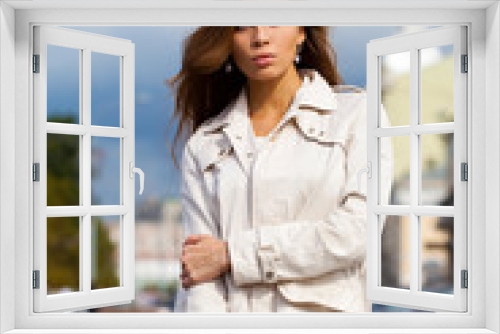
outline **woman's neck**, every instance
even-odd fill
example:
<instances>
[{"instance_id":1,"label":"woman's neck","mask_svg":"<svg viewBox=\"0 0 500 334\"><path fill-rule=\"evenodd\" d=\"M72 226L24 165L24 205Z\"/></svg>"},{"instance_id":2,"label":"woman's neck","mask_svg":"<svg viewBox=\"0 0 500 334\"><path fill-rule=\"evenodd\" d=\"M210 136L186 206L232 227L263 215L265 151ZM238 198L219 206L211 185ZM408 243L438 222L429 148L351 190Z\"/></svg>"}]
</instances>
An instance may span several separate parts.
<instances>
[{"instance_id":1,"label":"woman's neck","mask_svg":"<svg viewBox=\"0 0 500 334\"><path fill-rule=\"evenodd\" d=\"M250 117L255 120L275 117L280 118L289 108L297 91L302 83L302 79L294 66L290 66L290 69L286 71L283 75L274 79L262 81L263 80L249 80L246 87L245 87L248 99L248 105Z\"/></svg>"}]
</instances>

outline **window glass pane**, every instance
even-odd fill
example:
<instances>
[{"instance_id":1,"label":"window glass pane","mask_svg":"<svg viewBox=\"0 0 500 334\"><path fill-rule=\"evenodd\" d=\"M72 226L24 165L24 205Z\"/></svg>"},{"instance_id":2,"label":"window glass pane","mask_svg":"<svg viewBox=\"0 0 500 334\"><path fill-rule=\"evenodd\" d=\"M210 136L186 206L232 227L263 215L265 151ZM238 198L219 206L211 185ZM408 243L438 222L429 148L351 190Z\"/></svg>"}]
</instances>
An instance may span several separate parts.
<instances>
[{"instance_id":1,"label":"window glass pane","mask_svg":"<svg viewBox=\"0 0 500 334\"><path fill-rule=\"evenodd\" d=\"M390 215L384 216L380 216L381 224L385 221L381 235L381 286L405 289L410 289L410 216L404 216Z\"/></svg>"},{"instance_id":2,"label":"window glass pane","mask_svg":"<svg viewBox=\"0 0 500 334\"><path fill-rule=\"evenodd\" d=\"M91 205L121 205L120 196L120 163L121 159L120 154L121 150L120 143L121 139L119 138L93 136L91 139L92 165L91 177L92 181L91 187L92 191L92 196Z\"/></svg>"},{"instance_id":3,"label":"window glass pane","mask_svg":"<svg viewBox=\"0 0 500 334\"><path fill-rule=\"evenodd\" d=\"M47 294L56 294L81 291L79 279L80 253L80 217L47 217Z\"/></svg>"},{"instance_id":4,"label":"window glass pane","mask_svg":"<svg viewBox=\"0 0 500 334\"><path fill-rule=\"evenodd\" d=\"M454 278L453 271L453 239L454 221L453 217L438 217L422 216L420 225L421 229L421 244L422 254L421 258L422 280L422 291L450 294L454 294L453 282Z\"/></svg>"},{"instance_id":5,"label":"window glass pane","mask_svg":"<svg viewBox=\"0 0 500 334\"><path fill-rule=\"evenodd\" d=\"M389 122L391 126L406 126L410 124L410 51L386 55L381 56L381 102L386 110L389 118Z\"/></svg>"},{"instance_id":6,"label":"window glass pane","mask_svg":"<svg viewBox=\"0 0 500 334\"><path fill-rule=\"evenodd\" d=\"M92 255L91 260L91 268L92 272L91 281L91 285L92 289L98 289L116 287L120 287L120 238L121 234L120 223L120 216L91 216L91 251Z\"/></svg>"},{"instance_id":7,"label":"window glass pane","mask_svg":"<svg viewBox=\"0 0 500 334\"><path fill-rule=\"evenodd\" d=\"M47 121L51 122L79 124L80 96L80 49L75 49L48 44L47 47Z\"/></svg>"},{"instance_id":8,"label":"window glass pane","mask_svg":"<svg viewBox=\"0 0 500 334\"><path fill-rule=\"evenodd\" d=\"M391 195L388 204L391 205L410 205L410 136L394 136L390 138L393 152L392 167L392 175L390 179L388 179L387 171L380 170L380 198L384 196L383 192L386 187L382 182L391 182Z\"/></svg>"},{"instance_id":9,"label":"window glass pane","mask_svg":"<svg viewBox=\"0 0 500 334\"><path fill-rule=\"evenodd\" d=\"M422 170L421 189L421 205L454 206L453 185L454 185L453 176L453 133L448 134L439 134L421 135L421 154L422 162L421 166Z\"/></svg>"},{"instance_id":10,"label":"window glass pane","mask_svg":"<svg viewBox=\"0 0 500 334\"><path fill-rule=\"evenodd\" d=\"M96 52L92 52L91 57L91 78L92 83L91 88L91 125L105 126L120 127L120 57Z\"/></svg>"},{"instance_id":11,"label":"window glass pane","mask_svg":"<svg viewBox=\"0 0 500 334\"><path fill-rule=\"evenodd\" d=\"M421 124L429 123L454 122L454 72L453 45L445 45L418 50L420 54L421 82Z\"/></svg>"},{"instance_id":12,"label":"window glass pane","mask_svg":"<svg viewBox=\"0 0 500 334\"><path fill-rule=\"evenodd\" d=\"M79 168L79 135L52 134L47 134L47 206L76 206L80 205L79 184L80 173Z\"/></svg>"}]
</instances>

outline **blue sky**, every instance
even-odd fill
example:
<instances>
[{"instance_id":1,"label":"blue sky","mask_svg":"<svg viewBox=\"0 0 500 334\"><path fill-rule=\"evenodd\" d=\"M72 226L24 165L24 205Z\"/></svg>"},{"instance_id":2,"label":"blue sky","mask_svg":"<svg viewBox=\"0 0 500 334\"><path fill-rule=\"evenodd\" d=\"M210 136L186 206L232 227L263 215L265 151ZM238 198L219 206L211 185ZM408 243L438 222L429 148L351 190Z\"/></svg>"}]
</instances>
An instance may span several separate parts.
<instances>
[{"instance_id":1,"label":"blue sky","mask_svg":"<svg viewBox=\"0 0 500 334\"><path fill-rule=\"evenodd\" d=\"M172 127L166 128L174 110L174 97L163 81L173 76L180 70L183 40L196 26L63 26L67 28L131 40L135 45L135 89L136 99L135 112L136 166L142 169L145 174L144 194L139 195L139 182L136 176L136 201L140 202L149 197L161 198L178 196L179 172L174 166L170 156L170 147L174 134ZM338 67L347 84L366 86L366 45L370 40L412 31L398 26L336 26L330 37L337 54ZM77 111L78 102L78 50L49 46L48 107L49 113L68 113L68 109ZM116 56L92 53L92 125L118 126L119 71L119 63ZM115 141L103 137L92 141L104 151L100 175L93 183L93 191L101 200L101 204L118 204L119 194L117 171L118 167L119 151Z\"/></svg>"}]
</instances>

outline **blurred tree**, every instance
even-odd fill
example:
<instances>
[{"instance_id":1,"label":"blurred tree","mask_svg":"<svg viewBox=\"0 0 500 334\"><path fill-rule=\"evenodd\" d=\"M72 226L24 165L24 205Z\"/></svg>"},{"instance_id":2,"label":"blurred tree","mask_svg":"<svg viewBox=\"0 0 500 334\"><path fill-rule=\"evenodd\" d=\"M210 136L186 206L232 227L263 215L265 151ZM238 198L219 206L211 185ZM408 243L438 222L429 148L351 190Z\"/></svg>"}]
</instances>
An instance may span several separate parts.
<instances>
[{"instance_id":1,"label":"blurred tree","mask_svg":"<svg viewBox=\"0 0 500 334\"><path fill-rule=\"evenodd\" d=\"M79 280L80 236L79 217L53 217L47 219L47 283L49 291L57 291L64 288L79 292ZM80 205L79 190L79 137L70 135L47 134L47 206L57 206ZM114 261L113 256L114 246L109 237L101 217L93 217L92 222L97 232L97 244L96 249L98 274L95 282L91 282L94 289L119 286L119 279L115 270L116 266L109 265ZM74 116L49 116L47 120L49 122L76 124ZM96 177L98 173L98 167L92 173L92 177Z\"/></svg>"}]
</instances>

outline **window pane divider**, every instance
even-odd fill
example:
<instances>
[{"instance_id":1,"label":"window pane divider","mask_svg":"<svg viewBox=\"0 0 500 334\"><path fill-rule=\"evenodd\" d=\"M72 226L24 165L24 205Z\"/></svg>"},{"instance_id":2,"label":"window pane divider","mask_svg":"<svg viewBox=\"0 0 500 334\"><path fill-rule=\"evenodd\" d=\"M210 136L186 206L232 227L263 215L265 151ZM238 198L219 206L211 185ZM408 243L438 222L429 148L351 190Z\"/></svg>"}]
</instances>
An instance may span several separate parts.
<instances>
[{"instance_id":1,"label":"window pane divider","mask_svg":"<svg viewBox=\"0 0 500 334\"><path fill-rule=\"evenodd\" d=\"M377 214L386 215L409 215L413 213L418 216L430 216L449 217L453 217L455 212L454 206L425 206L419 205L415 206L403 205L376 205L373 209L373 213Z\"/></svg>"},{"instance_id":2,"label":"window pane divider","mask_svg":"<svg viewBox=\"0 0 500 334\"><path fill-rule=\"evenodd\" d=\"M130 208L123 205L100 205L98 206L53 206L47 207L47 217L72 217L83 216L89 213L93 216L121 215L130 213Z\"/></svg>"},{"instance_id":3,"label":"window pane divider","mask_svg":"<svg viewBox=\"0 0 500 334\"><path fill-rule=\"evenodd\" d=\"M379 128L373 129L373 133L376 137L380 137L403 136L408 135L412 133L420 135L427 134L433 134L454 133L455 129L454 122L445 122L443 123L425 124L406 126L398 126L383 128Z\"/></svg>"},{"instance_id":4,"label":"window pane divider","mask_svg":"<svg viewBox=\"0 0 500 334\"><path fill-rule=\"evenodd\" d=\"M410 290L413 295L419 290L421 272L419 265L421 262L420 242L421 238L420 234L419 217L412 213L410 216ZM410 206L412 209L417 206L421 197L420 185L421 181L421 171L420 136L413 131L411 131L409 135L410 139ZM417 48L413 47L410 50L410 128L414 130L419 123L420 97L420 79L419 52Z\"/></svg>"},{"instance_id":5,"label":"window pane divider","mask_svg":"<svg viewBox=\"0 0 500 334\"><path fill-rule=\"evenodd\" d=\"M123 138L128 136L130 132L128 129L124 128L111 127L99 126L93 126L74 124L57 123L51 122L47 122L47 133L57 134L78 135L85 135L90 133L91 136L110 137Z\"/></svg>"}]
</instances>

